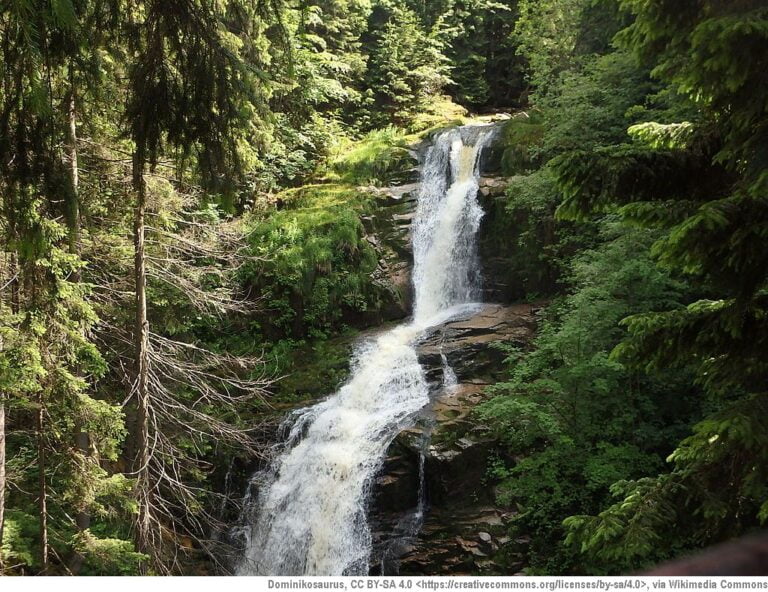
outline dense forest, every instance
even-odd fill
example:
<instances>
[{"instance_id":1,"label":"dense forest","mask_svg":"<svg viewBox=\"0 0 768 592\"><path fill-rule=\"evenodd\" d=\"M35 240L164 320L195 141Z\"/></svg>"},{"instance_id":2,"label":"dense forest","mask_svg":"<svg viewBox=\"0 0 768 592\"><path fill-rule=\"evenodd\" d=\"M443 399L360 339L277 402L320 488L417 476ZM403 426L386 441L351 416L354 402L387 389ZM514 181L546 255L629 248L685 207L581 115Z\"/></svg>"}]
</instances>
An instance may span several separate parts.
<instances>
[{"instance_id":1,"label":"dense forest","mask_svg":"<svg viewBox=\"0 0 768 592\"><path fill-rule=\"evenodd\" d=\"M378 0L14 0L0 3L0 574L104 575L229 573L235 543L226 534L239 512L228 480L267 457L283 414L334 390L347 376L344 340L395 318L392 293L379 279L381 249L367 236L381 187L408 182L411 146L482 114L507 113L495 142L505 191L496 201L492 245L514 258L506 273L516 301L543 303L535 339L527 346L501 342L503 374L473 413L493 437L493 457L483 469L500 505L517 510L508 528L512 539L526 536L525 574L625 574L761 528L768 516L768 4L763 0Z\"/></svg>"}]
</instances>

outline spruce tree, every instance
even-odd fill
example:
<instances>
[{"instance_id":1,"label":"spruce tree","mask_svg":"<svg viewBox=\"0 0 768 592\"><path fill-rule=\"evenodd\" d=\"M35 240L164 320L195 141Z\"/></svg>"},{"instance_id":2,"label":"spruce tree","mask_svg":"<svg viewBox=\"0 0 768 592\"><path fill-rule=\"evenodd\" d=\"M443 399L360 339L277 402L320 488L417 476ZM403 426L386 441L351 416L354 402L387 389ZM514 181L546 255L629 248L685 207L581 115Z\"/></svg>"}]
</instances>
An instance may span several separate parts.
<instances>
[{"instance_id":1,"label":"spruce tree","mask_svg":"<svg viewBox=\"0 0 768 592\"><path fill-rule=\"evenodd\" d=\"M672 471L658 478L617 485L615 494L623 500L595 517L580 516L568 519L569 540L593 557L606 561L659 559L683 547L709 544L747 531L768 519L767 384L768 254L763 246L768 235L767 178L768 115L763 63L768 59L768 10L761 1L680 3L663 0L644 2L629 0L622 4L632 12L635 21L616 38L688 102L691 120L651 122L629 128L634 142L589 153L577 152L561 156L556 168L566 200L560 210L563 216L580 216L596 211L618 211L627 221L665 230L652 249L659 263L687 276L710 295L683 308L633 316L624 321L630 336L613 354L628 365L648 369L695 366L698 384L716 401L716 410L700 422L671 456Z\"/></svg>"}]
</instances>

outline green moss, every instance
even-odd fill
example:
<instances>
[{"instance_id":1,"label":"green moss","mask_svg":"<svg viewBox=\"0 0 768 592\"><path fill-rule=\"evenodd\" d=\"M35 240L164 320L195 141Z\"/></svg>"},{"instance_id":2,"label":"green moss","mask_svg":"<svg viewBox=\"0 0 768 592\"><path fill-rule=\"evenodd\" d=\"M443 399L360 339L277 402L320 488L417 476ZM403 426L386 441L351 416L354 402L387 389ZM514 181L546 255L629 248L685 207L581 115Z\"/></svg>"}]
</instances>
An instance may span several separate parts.
<instances>
[{"instance_id":1,"label":"green moss","mask_svg":"<svg viewBox=\"0 0 768 592\"><path fill-rule=\"evenodd\" d=\"M302 403L327 395L337 389L348 377L350 356L358 332L354 330L346 330L340 335L331 339L316 341L304 344L290 344L273 352L276 369L283 376L277 384L273 402L279 405Z\"/></svg>"},{"instance_id":2,"label":"green moss","mask_svg":"<svg viewBox=\"0 0 768 592\"><path fill-rule=\"evenodd\" d=\"M431 99L429 103L413 120L410 126L410 130L421 135L437 128L454 127L468 123L467 109L453 102L449 96L438 96Z\"/></svg>"},{"instance_id":3,"label":"green moss","mask_svg":"<svg viewBox=\"0 0 768 592\"><path fill-rule=\"evenodd\" d=\"M408 174L417 164L409 148L434 132L467 123L466 109L454 103L447 97L436 97L427 109L417 115L407 130L393 126L389 126L371 131L360 139L343 144L337 155L331 159L329 173L326 178L330 181L359 185L386 186L404 182Z\"/></svg>"}]
</instances>

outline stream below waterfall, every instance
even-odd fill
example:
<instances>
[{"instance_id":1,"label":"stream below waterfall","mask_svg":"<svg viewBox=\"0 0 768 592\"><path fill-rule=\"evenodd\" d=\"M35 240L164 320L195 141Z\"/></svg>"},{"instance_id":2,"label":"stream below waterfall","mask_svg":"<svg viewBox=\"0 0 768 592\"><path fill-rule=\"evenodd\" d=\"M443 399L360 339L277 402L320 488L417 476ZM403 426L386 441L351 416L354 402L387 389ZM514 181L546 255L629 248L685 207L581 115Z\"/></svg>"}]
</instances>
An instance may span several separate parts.
<instances>
[{"instance_id":1,"label":"stream below waterfall","mask_svg":"<svg viewBox=\"0 0 768 592\"><path fill-rule=\"evenodd\" d=\"M251 519L244 531L246 542L244 555L237 568L238 575L361 575L368 574L372 543L367 513L372 480L380 468L389 445L398 433L412 424L415 415L430 401L428 383L415 349L420 340L441 324L475 310L481 293L476 238L483 212L477 200L480 155L493 137L494 126L463 126L436 134L423 159L416 212L412 228L414 309L411 320L359 344L354 354L351 377L335 394L312 406L292 412L284 424L285 440L270 467L253 477L258 491L247 514ZM446 363L444 373L446 383L456 380Z\"/></svg>"}]
</instances>

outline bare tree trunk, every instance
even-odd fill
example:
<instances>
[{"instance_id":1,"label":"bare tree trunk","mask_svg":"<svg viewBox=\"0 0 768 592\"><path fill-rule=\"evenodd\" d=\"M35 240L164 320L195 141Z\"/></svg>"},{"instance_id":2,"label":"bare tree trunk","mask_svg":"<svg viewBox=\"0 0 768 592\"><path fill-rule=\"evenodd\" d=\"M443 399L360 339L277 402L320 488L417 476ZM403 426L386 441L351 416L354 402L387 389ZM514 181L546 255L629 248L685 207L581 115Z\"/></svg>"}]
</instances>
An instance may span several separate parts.
<instances>
[{"instance_id":1,"label":"bare tree trunk","mask_svg":"<svg viewBox=\"0 0 768 592\"><path fill-rule=\"evenodd\" d=\"M68 123L66 147L69 164L71 191L69 209L69 246L70 252L76 255L80 255L80 217L79 174L77 140L77 114L76 89L73 74L70 72L70 91L68 109ZM75 444L82 455L87 459L90 455L90 435L78 426L75 438ZM82 509L77 512L75 519L77 529L81 532L87 530L90 526L90 516L87 510ZM69 570L76 576L82 568L84 557L75 550L69 562ZM79 270L73 273L71 277L73 282L80 282L80 275Z\"/></svg>"},{"instance_id":2,"label":"bare tree trunk","mask_svg":"<svg viewBox=\"0 0 768 592\"><path fill-rule=\"evenodd\" d=\"M4 525L5 494L6 482L6 477L5 460L6 456L5 443L5 393L0 392L0 576L2 576L4 567L2 549Z\"/></svg>"},{"instance_id":3,"label":"bare tree trunk","mask_svg":"<svg viewBox=\"0 0 768 592\"><path fill-rule=\"evenodd\" d=\"M6 429L6 406L5 408L6 394L0 391L0 576L3 575L4 566L2 548L4 532L5 497L6 485L6 443L5 439ZM10 253L9 258L9 271L11 286L11 310L15 315L19 309L19 301L18 282L16 275L18 272L17 261L15 253Z\"/></svg>"},{"instance_id":4,"label":"bare tree trunk","mask_svg":"<svg viewBox=\"0 0 768 592\"><path fill-rule=\"evenodd\" d=\"M39 475L38 482L39 497L38 502L40 538L40 561L41 567L40 574L46 574L48 567L48 558L49 552L48 543L47 488L46 477L45 473L46 469L46 455L44 437L44 423L45 403L42 391L39 397L39 409L37 410L36 419L38 466Z\"/></svg>"},{"instance_id":5,"label":"bare tree trunk","mask_svg":"<svg viewBox=\"0 0 768 592\"><path fill-rule=\"evenodd\" d=\"M19 271L18 267L18 257L15 251L10 253L9 272L11 279L11 310L13 314L18 314L20 307L20 284L18 276ZM10 233L13 237L15 234L15 229L12 229Z\"/></svg>"},{"instance_id":6,"label":"bare tree trunk","mask_svg":"<svg viewBox=\"0 0 768 592\"><path fill-rule=\"evenodd\" d=\"M138 152L134 155L133 172L133 183L136 194L134 229L134 259L135 301L135 325L134 329L136 364L136 373L135 392L137 408L135 445L137 451L135 461L135 470L137 474L137 492L139 510L136 528L136 539L137 549L141 552L147 553L151 551L151 491L148 468L149 458L149 435L148 431L149 415L148 386L148 349L149 329L147 317L146 288L145 229L146 190L144 176L144 160Z\"/></svg>"},{"instance_id":7,"label":"bare tree trunk","mask_svg":"<svg viewBox=\"0 0 768 592\"><path fill-rule=\"evenodd\" d=\"M72 192L71 204L70 245L71 252L79 252L78 241L79 243L80 226L79 219L80 215L79 208L79 175L77 141L77 119L75 87L73 80L70 85L70 93L68 109L68 119L67 150L69 159L70 177Z\"/></svg>"}]
</instances>

